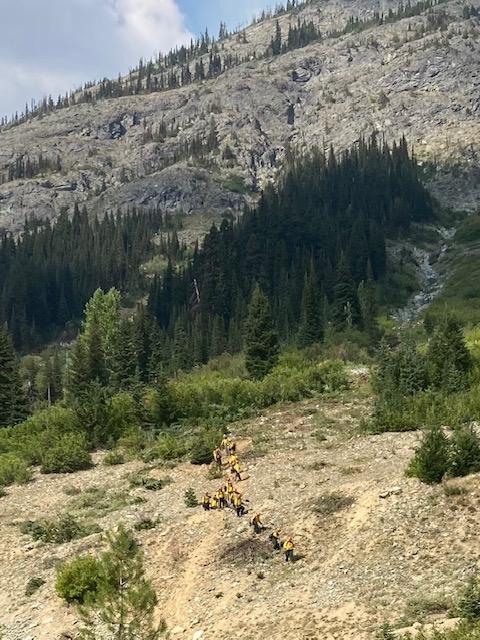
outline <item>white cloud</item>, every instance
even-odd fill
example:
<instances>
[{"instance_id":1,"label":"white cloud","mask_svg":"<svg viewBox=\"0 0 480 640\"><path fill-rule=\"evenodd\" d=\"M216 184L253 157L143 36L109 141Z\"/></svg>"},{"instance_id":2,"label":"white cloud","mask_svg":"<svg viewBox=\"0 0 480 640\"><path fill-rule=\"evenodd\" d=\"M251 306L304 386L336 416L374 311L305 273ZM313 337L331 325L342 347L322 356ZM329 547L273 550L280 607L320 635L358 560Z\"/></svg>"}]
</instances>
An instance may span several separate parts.
<instances>
[{"instance_id":1,"label":"white cloud","mask_svg":"<svg viewBox=\"0 0 480 640\"><path fill-rule=\"evenodd\" d=\"M155 52L168 50L178 45L188 43L192 35L186 30L182 13L174 0L110 0L111 7L116 17L121 36L126 44L135 54L149 57Z\"/></svg>"},{"instance_id":2,"label":"white cloud","mask_svg":"<svg viewBox=\"0 0 480 640\"><path fill-rule=\"evenodd\" d=\"M0 28L0 77L3 91L0 91L0 116L23 110L26 102L51 94L55 97L79 86L88 81L105 77L114 77L120 72L126 72L137 63L140 57L149 58L157 51L166 51L189 40L191 36L185 25L184 17L178 7L178 0L34 0L18 0L3 10Z\"/></svg>"}]
</instances>

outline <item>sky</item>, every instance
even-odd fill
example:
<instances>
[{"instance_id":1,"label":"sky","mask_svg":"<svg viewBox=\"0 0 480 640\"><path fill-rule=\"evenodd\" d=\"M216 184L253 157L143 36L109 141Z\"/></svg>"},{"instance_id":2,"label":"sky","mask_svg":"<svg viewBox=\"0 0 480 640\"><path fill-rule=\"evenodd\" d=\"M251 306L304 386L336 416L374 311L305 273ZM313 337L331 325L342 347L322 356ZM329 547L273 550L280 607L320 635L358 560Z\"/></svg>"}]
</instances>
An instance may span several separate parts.
<instances>
[{"instance_id":1,"label":"sky","mask_svg":"<svg viewBox=\"0 0 480 640\"><path fill-rule=\"evenodd\" d=\"M230 30L245 23L269 4L268 0L13 0L0 0L0 115L8 115L23 110L26 102L50 94L56 97L91 80L107 77L117 77L119 72L125 73L138 62L140 57L150 58L155 52L166 51L175 46L187 43L207 27L211 33L217 35L220 21L225 21Z\"/></svg>"}]
</instances>

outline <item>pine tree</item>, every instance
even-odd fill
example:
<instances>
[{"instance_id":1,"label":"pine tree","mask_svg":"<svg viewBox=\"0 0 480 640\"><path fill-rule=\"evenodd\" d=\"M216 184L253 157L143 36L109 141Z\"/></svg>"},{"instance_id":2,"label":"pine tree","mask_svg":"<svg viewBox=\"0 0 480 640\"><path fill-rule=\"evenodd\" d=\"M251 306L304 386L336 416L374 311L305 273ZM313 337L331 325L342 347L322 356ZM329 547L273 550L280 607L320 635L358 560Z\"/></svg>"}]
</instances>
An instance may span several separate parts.
<instances>
[{"instance_id":1,"label":"pine tree","mask_svg":"<svg viewBox=\"0 0 480 640\"><path fill-rule=\"evenodd\" d=\"M451 448L450 471L451 475L458 477L480 472L480 439L472 426L464 426L455 430L452 439Z\"/></svg>"},{"instance_id":2,"label":"pine tree","mask_svg":"<svg viewBox=\"0 0 480 640\"><path fill-rule=\"evenodd\" d=\"M112 382L115 389L131 389L137 381L137 356L134 343L132 322L125 320L121 323L118 338L118 344L115 349L115 357L113 363Z\"/></svg>"},{"instance_id":3,"label":"pine tree","mask_svg":"<svg viewBox=\"0 0 480 640\"><path fill-rule=\"evenodd\" d=\"M191 367L193 363L188 334L186 329L185 322L182 318L179 318L176 323L175 328L172 358L172 366L174 371L188 371Z\"/></svg>"},{"instance_id":4,"label":"pine tree","mask_svg":"<svg viewBox=\"0 0 480 640\"><path fill-rule=\"evenodd\" d=\"M373 275L370 264L368 270L368 278L366 282L362 281L358 290L358 295L362 319L362 327L368 338L370 348L375 348L378 344L380 337L380 329L377 321L378 311L378 307L376 297L375 285L373 279Z\"/></svg>"},{"instance_id":5,"label":"pine tree","mask_svg":"<svg viewBox=\"0 0 480 640\"><path fill-rule=\"evenodd\" d=\"M68 400L71 404L75 400L84 397L87 390L90 378L89 373L87 350L83 340L78 338L74 345L71 353L67 370L67 390Z\"/></svg>"},{"instance_id":6,"label":"pine tree","mask_svg":"<svg viewBox=\"0 0 480 640\"><path fill-rule=\"evenodd\" d=\"M253 291L248 311L248 317L246 322L245 343L246 368L250 377L254 379L262 379L273 369L278 360L279 347L277 334L274 329L274 325L269 302L258 283Z\"/></svg>"},{"instance_id":7,"label":"pine tree","mask_svg":"<svg viewBox=\"0 0 480 640\"><path fill-rule=\"evenodd\" d=\"M164 632L164 622L157 626L154 622L154 615L157 599L154 589L145 576L143 553L131 533L120 527L117 532L106 534L106 540L109 546L108 550L101 555L99 573L101 579L98 597L84 604L79 611L84 626L79 635L79 640L156 640Z\"/></svg>"},{"instance_id":8,"label":"pine tree","mask_svg":"<svg viewBox=\"0 0 480 640\"><path fill-rule=\"evenodd\" d=\"M453 375L461 386L463 386L467 374L472 367L472 358L469 351L460 325L455 318L449 317L443 321L441 325L437 327L430 341L427 354L427 359L430 372L431 380L434 386L441 388L447 385L451 386L451 380Z\"/></svg>"},{"instance_id":9,"label":"pine tree","mask_svg":"<svg viewBox=\"0 0 480 640\"><path fill-rule=\"evenodd\" d=\"M26 417L26 400L20 378L18 364L16 356L10 336L5 328L0 326L0 427L12 425L20 421Z\"/></svg>"},{"instance_id":10,"label":"pine tree","mask_svg":"<svg viewBox=\"0 0 480 640\"><path fill-rule=\"evenodd\" d=\"M422 482L433 484L441 482L449 467L449 442L442 428L438 425L434 425L425 432L421 443L410 463L407 474L419 478Z\"/></svg>"},{"instance_id":11,"label":"pine tree","mask_svg":"<svg viewBox=\"0 0 480 640\"><path fill-rule=\"evenodd\" d=\"M360 313L359 304L356 287L350 271L346 257L342 254L337 270L336 281L334 289L334 301L333 318L335 326L338 330L343 330L349 327L356 326L360 323Z\"/></svg>"},{"instance_id":12,"label":"pine tree","mask_svg":"<svg viewBox=\"0 0 480 640\"><path fill-rule=\"evenodd\" d=\"M324 324L322 304L322 297L320 293L314 268L312 263L309 274L305 281L302 299L302 308L301 321L298 340L299 346L303 348L322 341L324 334Z\"/></svg>"}]
</instances>

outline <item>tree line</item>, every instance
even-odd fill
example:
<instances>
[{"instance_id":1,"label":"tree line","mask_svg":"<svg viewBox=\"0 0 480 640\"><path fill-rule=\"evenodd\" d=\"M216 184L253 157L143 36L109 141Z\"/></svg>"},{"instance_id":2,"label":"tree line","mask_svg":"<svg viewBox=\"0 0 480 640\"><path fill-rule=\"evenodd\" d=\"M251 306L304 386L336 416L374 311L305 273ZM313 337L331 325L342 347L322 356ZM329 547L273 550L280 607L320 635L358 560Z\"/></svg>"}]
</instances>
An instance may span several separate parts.
<instances>
[{"instance_id":1,"label":"tree line","mask_svg":"<svg viewBox=\"0 0 480 640\"><path fill-rule=\"evenodd\" d=\"M123 293L133 294L145 288L145 279L139 267L150 255L162 252L173 260L178 259L183 250L174 231L160 239L156 247L152 241L156 234L171 227L171 220L157 209L139 213L134 209L126 214L106 215L102 220L90 218L86 208L76 206L72 216L62 213L53 226L49 222L27 221L23 234L18 239L7 233L0 237L0 323L8 325L16 349L20 351L33 350L55 337L57 331L81 318L85 304L99 286L105 289L116 287Z\"/></svg>"}]
</instances>

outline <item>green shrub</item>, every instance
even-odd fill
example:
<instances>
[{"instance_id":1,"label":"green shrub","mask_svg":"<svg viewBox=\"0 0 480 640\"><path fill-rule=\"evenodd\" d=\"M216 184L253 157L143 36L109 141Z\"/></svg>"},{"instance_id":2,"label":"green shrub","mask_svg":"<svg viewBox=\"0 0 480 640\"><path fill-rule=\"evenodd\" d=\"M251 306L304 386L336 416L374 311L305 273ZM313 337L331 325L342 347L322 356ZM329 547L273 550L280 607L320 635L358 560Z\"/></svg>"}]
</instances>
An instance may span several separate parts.
<instances>
[{"instance_id":1,"label":"green shrub","mask_svg":"<svg viewBox=\"0 0 480 640\"><path fill-rule=\"evenodd\" d=\"M154 446L154 450L159 459L164 460L174 460L182 458L187 453L188 447L185 438L177 437L170 434L162 434L157 439Z\"/></svg>"},{"instance_id":2,"label":"green shrub","mask_svg":"<svg viewBox=\"0 0 480 640\"><path fill-rule=\"evenodd\" d=\"M470 622L476 622L480 621L480 582L477 576L471 579L461 595L457 607L458 613L461 617Z\"/></svg>"},{"instance_id":3,"label":"green shrub","mask_svg":"<svg viewBox=\"0 0 480 640\"><path fill-rule=\"evenodd\" d=\"M190 447L190 462L195 465L199 465L210 464L213 460L213 450L220 445L222 438L222 433L215 429L204 429L203 431L192 439Z\"/></svg>"},{"instance_id":4,"label":"green shrub","mask_svg":"<svg viewBox=\"0 0 480 640\"><path fill-rule=\"evenodd\" d=\"M199 503L198 502L194 489L191 487L185 491L184 498L185 506L191 508L197 507Z\"/></svg>"},{"instance_id":5,"label":"green shrub","mask_svg":"<svg viewBox=\"0 0 480 640\"><path fill-rule=\"evenodd\" d=\"M125 463L125 458L122 452L117 450L107 452L103 460L103 464L107 466L114 466L121 465Z\"/></svg>"},{"instance_id":6,"label":"green shrub","mask_svg":"<svg viewBox=\"0 0 480 640\"><path fill-rule=\"evenodd\" d=\"M449 466L449 442L442 428L438 426L433 426L424 433L422 441L407 469L407 475L418 478L425 483L432 484L441 482L448 470Z\"/></svg>"},{"instance_id":7,"label":"green shrub","mask_svg":"<svg viewBox=\"0 0 480 640\"><path fill-rule=\"evenodd\" d=\"M14 484L24 484L30 481L32 477L32 475L26 463L21 458L14 454L4 454L0 456L0 486L8 486Z\"/></svg>"},{"instance_id":8,"label":"green shrub","mask_svg":"<svg viewBox=\"0 0 480 640\"><path fill-rule=\"evenodd\" d=\"M341 493L333 492L334 493L329 493L322 496L316 500L313 506L313 512L323 515L331 515L337 512L348 508L355 503L355 499L351 496L347 496Z\"/></svg>"},{"instance_id":9,"label":"green shrub","mask_svg":"<svg viewBox=\"0 0 480 640\"><path fill-rule=\"evenodd\" d=\"M480 471L480 440L472 426L465 426L455 430L451 443L451 456L449 468L449 473L455 477L465 476Z\"/></svg>"},{"instance_id":10,"label":"green shrub","mask_svg":"<svg viewBox=\"0 0 480 640\"><path fill-rule=\"evenodd\" d=\"M89 555L85 556L80 556L62 565L57 571L55 589L58 596L70 604L74 603L81 605L96 601L98 597L102 581L102 575L101 566L98 560L92 556Z\"/></svg>"},{"instance_id":11,"label":"green shrub","mask_svg":"<svg viewBox=\"0 0 480 640\"><path fill-rule=\"evenodd\" d=\"M71 473L90 468L92 464L91 456L87 448L86 440L84 436L77 434L69 433L60 436L52 445L49 449L43 452L41 463L41 472L45 474L50 474Z\"/></svg>"},{"instance_id":12,"label":"green shrub","mask_svg":"<svg viewBox=\"0 0 480 640\"><path fill-rule=\"evenodd\" d=\"M36 541L42 541L46 543L61 544L85 537L99 531L98 527L94 525L89 526L80 524L73 516L66 514L61 516L56 520L47 520L27 521L20 526L20 529L23 534L29 535Z\"/></svg>"},{"instance_id":13,"label":"green shrub","mask_svg":"<svg viewBox=\"0 0 480 640\"><path fill-rule=\"evenodd\" d=\"M117 448L123 451L129 458L138 458L147 445L147 438L146 433L139 427L130 430L119 439L117 443Z\"/></svg>"},{"instance_id":14,"label":"green shrub","mask_svg":"<svg viewBox=\"0 0 480 640\"><path fill-rule=\"evenodd\" d=\"M162 479L158 479L148 476L143 473L135 473L130 476L129 483L132 488L142 488L146 490L153 491L159 491L173 482L171 478L167 477Z\"/></svg>"},{"instance_id":15,"label":"green shrub","mask_svg":"<svg viewBox=\"0 0 480 640\"><path fill-rule=\"evenodd\" d=\"M141 531L154 529L158 524L158 520L153 520L149 517L145 517L140 520L134 525L134 529L137 531Z\"/></svg>"},{"instance_id":16,"label":"green shrub","mask_svg":"<svg viewBox=\"0 0 480 640\"><path fill-rule=\"evenodd\" d=\"M26 586L25 592L25 596L27 597L31 597L35 593L45 584L45 580L41 578L37 577L34 577L29 580Z\"/></svg>"}]
</instances>

